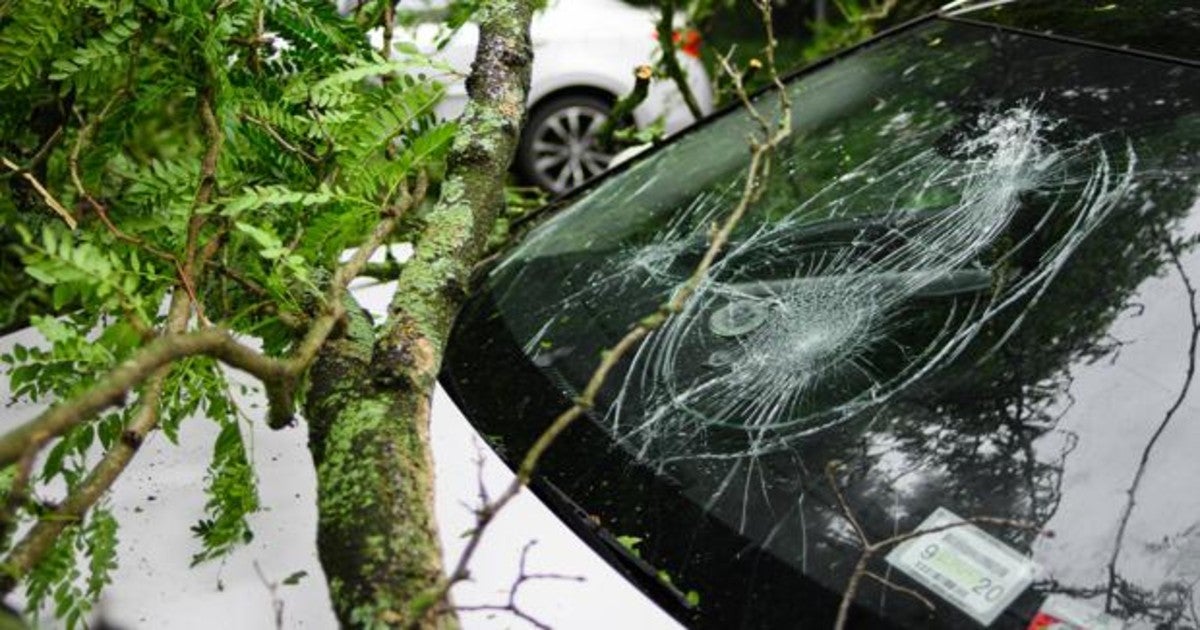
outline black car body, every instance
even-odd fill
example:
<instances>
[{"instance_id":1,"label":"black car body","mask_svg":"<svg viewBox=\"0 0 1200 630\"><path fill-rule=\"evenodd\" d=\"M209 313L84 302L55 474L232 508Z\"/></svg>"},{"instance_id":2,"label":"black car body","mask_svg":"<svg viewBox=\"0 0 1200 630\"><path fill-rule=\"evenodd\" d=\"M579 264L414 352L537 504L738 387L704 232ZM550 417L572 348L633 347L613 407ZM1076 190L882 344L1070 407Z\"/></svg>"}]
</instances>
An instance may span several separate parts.
<instances>
[{"instance_id":1,"label":"black car body","mask_svg":"<svg viewBox=\"0 0 1200 630\"><path fill-rule=\"evenodd\" d=\"M1200 314L1200 8L1181 2L1023 2L952 8L901 27L789 78L796 134L777 154L768 187L688 306L619 365L592 410L550 449L533 488L581 536L684 624L712 628L830 627L855 573L851 626L1042 628L1063 606L1097 614L1092 627L1200 627L1200 386L1195 381ZM708 229L738 199L752 121L734 107L572 195L532 221L518 246L484 273L452 336L442 381L471 421L505 457L518 457L583 387L603 351L668 297L706 249ZM915 532L932 517L979 521L879 548L857 572L863 549L856 527L873 543ZM755 101L769 114L776 101L768 91Z\"/></svg>"}]
</instances>

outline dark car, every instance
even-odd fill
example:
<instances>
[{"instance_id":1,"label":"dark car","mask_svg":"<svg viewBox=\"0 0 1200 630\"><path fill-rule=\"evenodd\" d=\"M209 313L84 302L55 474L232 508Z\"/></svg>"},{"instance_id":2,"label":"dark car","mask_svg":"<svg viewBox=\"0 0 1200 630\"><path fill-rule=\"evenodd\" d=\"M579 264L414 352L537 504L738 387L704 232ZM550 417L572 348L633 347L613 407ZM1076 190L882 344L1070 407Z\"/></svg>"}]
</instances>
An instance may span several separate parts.
<instances>
[{"instance_id":1,"label":"dark car","mask_svg":"<svg viewBox=\"0 0 1200 630\"><path fill-rule=\"evenodd\" d=\"M769 183L686 308L621 362L590 413L552 445L533 488L576 532L686 626L712 628L831 627L846 597L851 627L1200 628L1200 385L1195 377L1200 314L1200 7L1187 1L957 3L789 77L796 132L776 154ZM553 418L579 394L605 349L670 296L705 252L711 224L727 214L741 192L753 122L743 108L723 112L531 219L519 244L487 270L455 326L442 381L470 420L505 456L519 458ZM769 115L777 100L767 91L755 101Z\"/></svg>"}]
</instances>

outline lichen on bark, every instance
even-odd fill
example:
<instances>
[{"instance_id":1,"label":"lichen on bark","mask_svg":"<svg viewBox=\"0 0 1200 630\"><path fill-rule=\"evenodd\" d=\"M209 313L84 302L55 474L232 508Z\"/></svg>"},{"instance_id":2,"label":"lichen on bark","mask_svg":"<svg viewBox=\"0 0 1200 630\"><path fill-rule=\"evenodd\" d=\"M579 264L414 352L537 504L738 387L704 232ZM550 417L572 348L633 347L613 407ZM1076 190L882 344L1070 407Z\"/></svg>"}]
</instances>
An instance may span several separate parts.
<instances>
[{"instance_id":1,"label":"lichen on bark","mask_svg":"<svg viewBox=\"0 0 1200 630\"><path fill-rule=\"evenodd\" d=\"M403 267L387 320L377 334L367 316L356 304L349 307L344 335L326 344L311 371L306 410L318 480L318 548L338 618L345 627L442 627L455 623L452 612L427 600L443 577L433 509L433 469L428 437L429 406L452 318L462 302L471 268L482 256L487 238L503 206L503 181L515 149L527 97L532 49L528 33L533 6L532 0L496 0L479 9L480 41L468 85L469 102L459 122L459 133L451 149L440 198L426 218L411 260Z\"/></svg>"}]
</instances>

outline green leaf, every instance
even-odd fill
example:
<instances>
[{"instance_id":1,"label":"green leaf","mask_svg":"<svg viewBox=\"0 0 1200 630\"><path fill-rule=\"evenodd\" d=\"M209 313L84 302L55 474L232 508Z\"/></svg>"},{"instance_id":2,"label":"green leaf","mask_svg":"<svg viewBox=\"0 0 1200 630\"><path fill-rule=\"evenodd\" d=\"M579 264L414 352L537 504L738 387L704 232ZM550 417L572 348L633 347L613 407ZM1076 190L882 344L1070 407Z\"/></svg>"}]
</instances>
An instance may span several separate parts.
<instances>
[{"instance_id":1,"label":"green leaf","mask_svg":"<svg viewBox=\"0 0 1200 630\"><path fill-rule=\"evenodd\" d=\"M206 516L191 529L201 541L204 548L193 556L193 565L224 555L241 545L249 542L254 538L247 519L248 515L259 509L257 486L236 420L224 423L215 443L206 488L209 499L206 505Z\"/></svg>"},{"instance_id":2,"label":"green leaf","mask_svg":"<svg viewBox=\"0 0 1200 630\"><path fill-rule=\"evenodd\" d=\"M301 570L293 573L286 577L282 582L282 584L287 585L295 585L299 583L301 579L302 579L308 575L307 571Z\"/></svg>"},{"instance_id":3,"label":"green leaf","mask_svg":"<svg viewBox=\"0 0 1200 630\"><path fill-rule=\"evenodd\" d=\"M273 250L282 249L283 245L281 239L273 233L246 223L238 222L235 225L239 231L248 236L263 250Z\"/></svg>"},{"instance_id":4,"label":"green leaf","mask_svg":"<svg viewBox=\"0 0 1200 630\"><path fill-rule=\"evenodd\" d=\"M33 265L27 265L24 272L39 282L46 285L53 285L57 283L57 279L52 274L41 268Z\"/></svg>"},{"instance_id":5,"label":"green leaf","mask_svg":"<svg viewBox=\"0 0 1200 630\"><path fill-rule=\"evenodd\" d=\"M643 540L642 538L634 536L626 536L622 535L616 537L617 542L635 556L640 557L640 552L637 547Z\"/></svg>"},{"instance_id":6,"label":"green leaf","mask_svg":"<svg viewBox=\"0 0 1200 630\"><path fill-rule=\"evenodd\" d=\"M245 189L241 195L217 203L222 206L221 215L235 217L250 211L270 206L293 205L300 207L307 207L327 203L337 197L337 192L323 185L313 192L299 191L280 186L273 186L253 187Z\"/></svg>"},{"instance_id":7,"label":"green leaf","mask_svg":"<svg viewBox=\"0 0 1200 630\"><path fill-rule=\"evenodd\" d=\"M444 157L452 143L458 128L456 122L447 122L438 125L417 137L406 147L397 160L403 171L410 172L432 160Z\"/></svg>"}]
</instances>

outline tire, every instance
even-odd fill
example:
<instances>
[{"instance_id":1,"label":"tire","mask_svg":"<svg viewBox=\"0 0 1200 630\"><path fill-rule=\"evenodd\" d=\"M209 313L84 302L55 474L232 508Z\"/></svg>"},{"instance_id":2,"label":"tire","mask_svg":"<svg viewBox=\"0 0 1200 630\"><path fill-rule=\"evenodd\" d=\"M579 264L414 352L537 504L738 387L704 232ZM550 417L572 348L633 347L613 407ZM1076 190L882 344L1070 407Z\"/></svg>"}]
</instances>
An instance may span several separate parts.
<instances>
[{"instance_id":1,"label":"tire","mask_svg":"<svg viewBox=\"0 0 1200 630\"><path fill-rule=\"evenodd\" d=\"M600 151L593 147L594 137L611 113L611 104L602 98L587 94L569 94L551 98L538 104L531 113L520 140L515 161L517 173L524 181L556 194L564 193L604 171L612 158L612 154Z\"/></svg>"}]
</instances>

